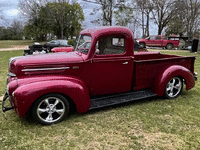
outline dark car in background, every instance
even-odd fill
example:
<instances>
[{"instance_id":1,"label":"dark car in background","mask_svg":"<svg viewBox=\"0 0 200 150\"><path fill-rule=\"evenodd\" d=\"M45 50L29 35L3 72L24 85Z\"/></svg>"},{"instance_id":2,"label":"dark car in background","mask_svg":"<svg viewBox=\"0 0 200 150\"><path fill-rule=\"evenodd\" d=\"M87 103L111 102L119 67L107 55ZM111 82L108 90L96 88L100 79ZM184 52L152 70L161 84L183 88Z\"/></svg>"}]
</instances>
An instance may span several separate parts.
<instances>
[{"instance_id":1,"label":"dark car in background","mask_svg":"<svg viewBox=\"0 0 200 150\"><path fill-rule=\"evenodd\" d=\"M50 52L52 48L57 47L70 47L70 45L68 45L68 41L66 40L53 40L49 42L48 42L43 45L43 47L47 49L48 52Z\"/></svg>"},{"instance_id":2,"label":"dark car in background","mask_svg":"<svg viewBox=\"0 0 200 150\"><path fill-rule=\"evenodd\" d=\"M42 53L46 53L51 52L51 48L52 49L55 47L72 47L72 45L68 45L68 40L53 40L49 42L48 42L43 45L37 42L30 46L29 45L29 49L24 50L24 55L23 53L24 57L26 55L38 54Z\"/></svg>"}]
</instances>

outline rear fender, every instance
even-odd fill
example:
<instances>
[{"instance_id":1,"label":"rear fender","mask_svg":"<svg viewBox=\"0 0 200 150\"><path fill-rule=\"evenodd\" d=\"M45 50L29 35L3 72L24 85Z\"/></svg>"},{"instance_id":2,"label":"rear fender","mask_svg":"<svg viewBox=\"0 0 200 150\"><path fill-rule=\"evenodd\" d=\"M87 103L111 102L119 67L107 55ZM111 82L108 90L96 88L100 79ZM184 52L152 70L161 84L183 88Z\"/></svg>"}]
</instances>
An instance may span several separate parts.
<instances>
[{"instance_id":1,"label":"rear fender","mask_svg":"<svg viewBox=\"0 0 200 150\"><path fill-rule=\"evenodd\" d=\"M58 93L66 95L70 97L74 102L76 106L78 112L81 113L86 112L89 108L91 104L90 99L88 88L86 86L82 81L76 79L74 80L55 80L36 82L32 83L21 86L16 89L14 93L15 100L15 104L17 108L16 110L18 114L21 118L25 116L26 113L33 103L36 100L40 97L47 94L52 93Z\"/></svg>"},{"instance_id":2,"label":"rear fender","mask_svg":"<svg viewBox=\"0 0 200 150\"><path fill-rule=\"evenodd\" d=\"M183 78L185 80L186 84L186 90L189 90L194 87L195 83L195 81L193 75L190 70L182 66L177 65L173 65L173 66L168 67L162 70L156 77L154 81L154 87L152 87L152 91L158 95L159 96L163 96L165 89L166 86L170 79L177 76Z\"/></svg>"}]
</instances>

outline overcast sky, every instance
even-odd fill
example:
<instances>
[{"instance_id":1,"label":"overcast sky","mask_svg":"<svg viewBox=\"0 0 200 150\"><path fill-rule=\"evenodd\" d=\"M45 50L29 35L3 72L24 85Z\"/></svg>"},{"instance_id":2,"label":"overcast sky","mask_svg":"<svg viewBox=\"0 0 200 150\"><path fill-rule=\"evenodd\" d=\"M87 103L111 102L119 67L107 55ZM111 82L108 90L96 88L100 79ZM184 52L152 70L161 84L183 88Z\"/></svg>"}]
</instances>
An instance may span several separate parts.
<instances>
[{"instance_id":1,"label":"overcast sky","mask_svg":"<svg viewBox=\"0 0 200 150\"><path fill-rule=\"evenodd\" d=\"M0 0L0 26L7 24L5 25L9 26L15 18L17 20L22 20L22 16L20 14L20 10L18 6L18 4L19 0ZM94 15L90 15L91 12L93 12L93 8L97 7L100 5L84 2L82 0L78 0L80 5L82 6L85 17L85 20L82 25L83 28L87 28L95 26L100 26L98 25L93 24L89 21L91 21L100 17L101 16L101 12L99 12ZM157 31L157 29L155 25L150 24L150 35L155 35L155 34ZM138 29L137 32L137 34L141 36L141 29ZM6 19L6 23L2 21L2 18Z\"/></svg>"}]
</instances>

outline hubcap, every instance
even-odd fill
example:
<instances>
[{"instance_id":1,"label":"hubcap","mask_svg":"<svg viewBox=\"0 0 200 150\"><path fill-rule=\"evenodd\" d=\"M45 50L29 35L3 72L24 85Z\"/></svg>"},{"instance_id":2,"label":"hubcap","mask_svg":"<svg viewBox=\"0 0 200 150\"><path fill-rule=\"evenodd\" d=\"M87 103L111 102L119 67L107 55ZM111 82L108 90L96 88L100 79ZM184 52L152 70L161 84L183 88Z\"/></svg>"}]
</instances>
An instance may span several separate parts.
<instances>
[{"instance_id":1,"label":"hubcap","mask_svg":"<svg viewBox=\"0 0 200 150\"><path fill-rule=\"evenodd\" d=\"M182 88L182 83L180 79L181 78L175 77L171 79L168 83L166 87L166 94L170 97L172 98L177 96L180 92Z\"/></svg>"},{"instance_id":2,"label":"hubcap","mask_svg":"<svg viewBox=\"0 0 200 150\"><path fill-rule=\"evenodd\" d=\"M63 102L58 98L54 97L50 97L48 98L47 98L41 101L37 108L37 114L40 119L45 122L52 123L58 120L64 115L65 111L65 106Z\"/></svg>"}]
</instances>

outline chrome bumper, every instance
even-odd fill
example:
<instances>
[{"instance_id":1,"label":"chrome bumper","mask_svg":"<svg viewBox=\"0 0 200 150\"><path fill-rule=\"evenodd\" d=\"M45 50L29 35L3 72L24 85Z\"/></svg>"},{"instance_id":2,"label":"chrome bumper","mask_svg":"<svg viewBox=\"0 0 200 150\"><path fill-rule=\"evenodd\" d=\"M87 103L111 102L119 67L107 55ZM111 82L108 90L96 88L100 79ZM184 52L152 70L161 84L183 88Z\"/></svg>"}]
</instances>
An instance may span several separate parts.
<instances>
[{"instance_id":1,"label":"chrome bumper","mask_svg":"<svg viewBox=\"0 0 200 150\"><path fill-rule=\"evenodd\" d=\"M2 112L3 114L7 111L15 108L12 106L12 103L9 96L8 92L6 91L3 98L2 105ZM5 105L5 101L8 99L9 99L11 106L12 107L7 107L3 106Z\"/></svg>"},{"instance_id":2,"label":"chrome bumper","mask_svg":"<svg viewBox=\"0 0 200 150\"><path fill-rule=\"evenodd\" d=\"M193 75L195 80L196 82L197 80L198 73L196 72L195 71Z\"/></svg>"}]
</instances>

